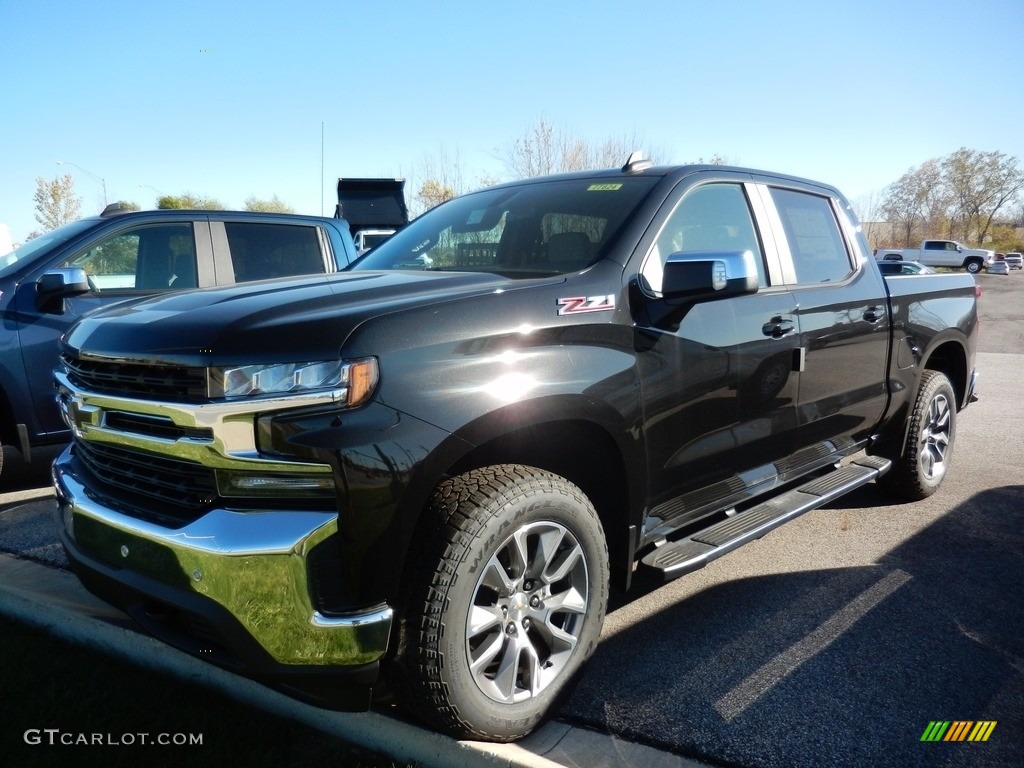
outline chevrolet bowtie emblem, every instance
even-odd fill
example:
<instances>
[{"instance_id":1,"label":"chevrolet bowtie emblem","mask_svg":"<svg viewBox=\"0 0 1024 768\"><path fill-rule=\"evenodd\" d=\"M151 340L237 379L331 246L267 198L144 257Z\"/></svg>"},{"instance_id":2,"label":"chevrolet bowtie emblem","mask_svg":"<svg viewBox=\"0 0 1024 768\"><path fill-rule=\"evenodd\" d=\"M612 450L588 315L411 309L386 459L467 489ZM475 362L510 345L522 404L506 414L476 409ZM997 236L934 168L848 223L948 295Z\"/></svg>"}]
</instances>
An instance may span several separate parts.
<instances>
[{"instance_id":1,"label":"chevrolet bowtie emblem","mask_svg":"<svg viewBox=\"0 0 1024 768\"><path fill-rule=\"evenodd\" d=\"M101 410L98 406L86 405L83 400L73 395L61 394L58 398L58 404L64 421L76 437L81 437L84 428L91 426L99 426Z\"/></svg>"}]
</instances>

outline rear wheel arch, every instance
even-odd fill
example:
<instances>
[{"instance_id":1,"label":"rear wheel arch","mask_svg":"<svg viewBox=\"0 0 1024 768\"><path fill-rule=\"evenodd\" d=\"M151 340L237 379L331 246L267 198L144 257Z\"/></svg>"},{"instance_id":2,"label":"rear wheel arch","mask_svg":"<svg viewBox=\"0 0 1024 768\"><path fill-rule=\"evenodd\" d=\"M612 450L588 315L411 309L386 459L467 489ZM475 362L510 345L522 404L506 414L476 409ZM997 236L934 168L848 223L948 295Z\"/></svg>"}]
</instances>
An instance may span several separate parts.
<instances>
[{"instance_id":1,"label":"rear wheel arch","mask_svg":"<svg viewBox=\"0 0 1024 768\"><path fill-rule=\"evenodd\" d=\"M943 373L950 382L956 396L957 406L960 410L965 406L970 374L968 370L967 353L963 345L957 341L946 341L935 349L922 364L923 369L937 371Z\"/></svg>"}]
</instances>

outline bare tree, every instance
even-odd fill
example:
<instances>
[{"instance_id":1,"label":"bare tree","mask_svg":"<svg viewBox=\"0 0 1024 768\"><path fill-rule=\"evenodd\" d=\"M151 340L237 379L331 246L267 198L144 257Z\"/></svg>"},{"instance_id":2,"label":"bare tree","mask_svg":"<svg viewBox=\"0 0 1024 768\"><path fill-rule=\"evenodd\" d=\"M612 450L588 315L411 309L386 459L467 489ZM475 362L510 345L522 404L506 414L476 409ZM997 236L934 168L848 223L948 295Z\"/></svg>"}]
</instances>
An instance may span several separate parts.
<instances>
[{"instance_id":1,"label":"bare tree","mask_svg":"<svg viewBox=\"0 0 1024 768\"><path fill-rule=\"evenodd\" d=\"M460 154L457 150L452 155L442 147L437 156L423 158L415 177L423 181L410 181L409 186L415 190L410 203L410 214L414 217L441 203L472 190L494 185L500 182L500 179L485 175L480 175L470 182L466 182L467 176Z\"/></svg>"},{"instance_id":2,"label":"bare tree","mask_svg":"<svg viewBox=\"0 0 1024 768\"><path fill-rule=\"evenodd\" d=\"M74 195L74 176L69 173L49 181L40 177L35 178L37 187L34 197L36 210L35 218L43 227L45 232L54 229L79 218L82 200Z\"/></svg>"},{"instance_id":3,"label":"bare tree","mask_svg":"<svg viewBox=\"0 0 1024 768\"><path fill-rule=\"evenodd\" d=\"M565 132L542 118L521 137L513 141L506 153L506 166L512 178L529 178L552 174L621 166L634 150L641 149L644 142L635 135L609 138L599 144L593 144L582 138ZM645 155L656 163L660 163L660 150L648 150Z\"/></svg>"},{"instance_id":4,"label":"bare tree","mask_svg":"<svg viewBox=\"0 0 1024 768\"><path fill-rule=\"evenodd\" d=\"M888 222L883 221L881 194L877 192L862 196L851 203L861 224L862 230L871 248L883 247L890 237L891 227Z\"/></svg>"},{"instance_id":5,"label":"bare tree","mask_svg":"<svg viewBox=\"0 0 1024 768\"><path fill-rule=\"evenodd\" d=\"M417 215L466 191L461 158L457 150L454 155L450 155L445 148L441 147L437 156L426 158L421 162L418 175L422 180L415 189L412 203L413 215Z\"/></svg>"}]
</instances>

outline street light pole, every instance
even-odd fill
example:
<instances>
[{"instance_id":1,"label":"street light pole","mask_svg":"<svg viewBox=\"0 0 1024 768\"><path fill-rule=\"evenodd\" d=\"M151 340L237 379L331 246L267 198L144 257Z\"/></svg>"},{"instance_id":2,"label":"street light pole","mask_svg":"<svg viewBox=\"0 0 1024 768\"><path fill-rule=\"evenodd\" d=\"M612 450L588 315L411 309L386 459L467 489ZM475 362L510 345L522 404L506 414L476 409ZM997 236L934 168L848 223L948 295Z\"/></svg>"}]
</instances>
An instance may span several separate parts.
<instances>
[{"instance_id":1,"label":"street light pole","mask_svg":"<svg viewBox=\"0 0 1024 768\"><path fill-rule=\"evenodd\" d=\"M164 197L164 193L160 190L156 188L151 185L145 184L138 184L138 188L148 188L152 190L157 193L158 197L157 201L159 204L159 198Z\"/></svg>"},{"instance_id":2,"label":"street light pole","mask_svg":"<svg viewBox=\"0 0 1024 768\"><path fill-rule=\"evenodd\" d=\"M57 165L70 165L84 172L100 182L103 190L104 206L108 205L107 191L105 181L103 178L72 162L56 160Z\"/></svg>"}]
</instances>

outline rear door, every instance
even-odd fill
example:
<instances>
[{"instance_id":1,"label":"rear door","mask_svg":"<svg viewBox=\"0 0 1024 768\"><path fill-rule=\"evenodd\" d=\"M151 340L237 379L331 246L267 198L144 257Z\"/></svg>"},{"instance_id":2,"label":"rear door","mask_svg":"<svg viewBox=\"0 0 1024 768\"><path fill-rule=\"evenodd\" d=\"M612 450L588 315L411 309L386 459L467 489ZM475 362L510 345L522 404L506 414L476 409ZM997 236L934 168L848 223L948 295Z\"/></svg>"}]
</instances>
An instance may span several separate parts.
<instances>
[{"instance_id":1,"label":"rear door","mask_svg":"<svg viewBox=\"0 0 1024 768\"><path fill-rule=\"evenodd\" d=\"M650 496L644 534L648 540L729 503L734 503L776 482L775 463L786 460L795 449L797 378L791 371L798 337L794 300L782 281L773 246L759 238L753 211L761 202L749 194L748 176L734 175L691 186L678 192L665 204L669 208L642 262L639 283L648 300L637 303L644 311L635 312L636 354L640 372L645 442L647 450ZM659 298L662 268L671 252L728 252L751 250L759 267L759 291L753 294L674 308Z\"/></svg>"},{"instance_id":2,"label":"rear door","mask_svg":"<svg viewBox=\"0 0 1024 768\"><path fill-rule=\"evenodd\" d=\"M824 192L769 184L758 188L776 223L776 236L785 277L796 303L799 326L799 352L802 358L798 399L799 442L802 449L790 469L796 475L812 464L830 463L837 452L847 453L866 440L884 409L887 400L886 373L888 364L890 321L885 287L877 270L865 268L869 253L858 237L840 201Z\"/></svg>"}]
</instances>

